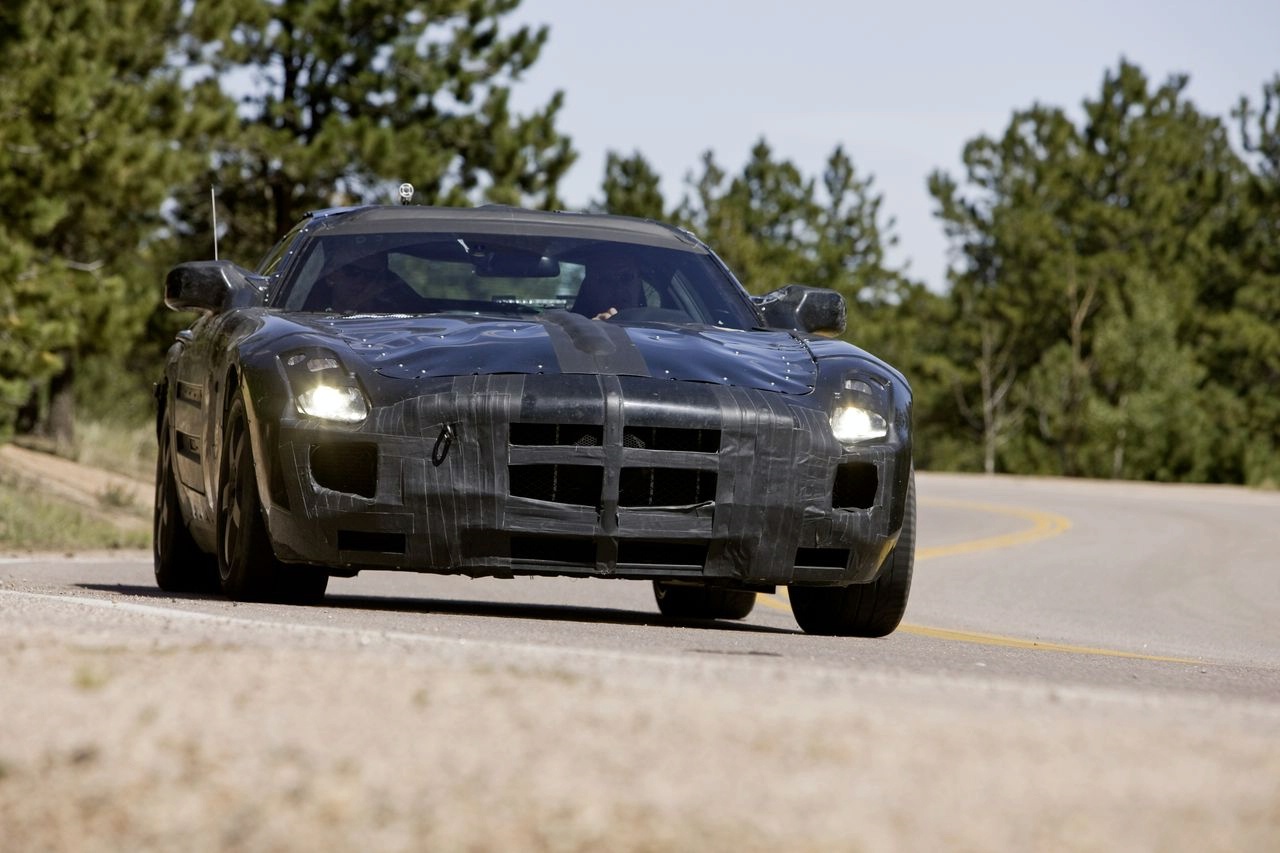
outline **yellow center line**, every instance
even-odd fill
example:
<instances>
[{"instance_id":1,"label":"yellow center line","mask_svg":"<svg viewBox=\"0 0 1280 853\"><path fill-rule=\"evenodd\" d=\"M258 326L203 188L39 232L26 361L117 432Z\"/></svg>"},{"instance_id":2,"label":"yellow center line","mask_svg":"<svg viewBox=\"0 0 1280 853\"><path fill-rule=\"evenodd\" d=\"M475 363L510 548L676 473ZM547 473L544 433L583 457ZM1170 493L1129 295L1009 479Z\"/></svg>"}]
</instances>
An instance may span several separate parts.
<instances>
[{"instance_id":1,"label":"yellow center line","mask_svg":"<svg viewBox=\"0 0 1280 853\"><path fill-rule=\"evenodd\" d=\"M775 594L758 593L756 599L758 603L770 608L790 614L792 612L787 602L782 599L786 598L786 588L780 588Z\"/></svg>"},{"instance_id":2,"label":"yellow center line","mask_svg":"<svg viewBox=\"0 0 1280 853\"><path fill-rule=\"evenodd\" d=\"M906 624L901 624L897 630L909 634L943 640L1021 649L1144 660L1185 664L1202 664L1200 660L1161 656L1117 650L1038 641L977 632L959 631Z\"/></svg>"},{"instance_id":3,"label":"yellow center line","mask_svg":"<svg viewBox=\"0 0 1280 853\"><path fill-rule=\"evenodd\" d=\"M1013 506L957 500L930 499L920 501L925 505L963 509L1021 518L1031 522L1031 526L1011 533L926 548L917 548L916 561L1024 545L1060 535L1071 528L1071 520L1061 515ZM1151 655L1110 649L1037 641L986 633L936 628L903 623L896 629L904 633L941 640L1021 649L1199 665L1203 662L1191 659ZM776 596L758 595L757 600L769 608L791 613L785 590L781 588Z\"/></svg>"},{"instance_id":4,"label":"yellow center line","mask_svg":"<svg viewBox=\"0 0 1280 853\"><path fill-rule=\"evenodd\" d=\"M942 500L932 499L920 501L923 505L955 508L1015 517L1027 520L1032 523L1030 527L1006 534L959 542L947 545L916 549L916 561L1018 546L1060 535L1071 528L1071 521L1062 515L1012 506L955 500Z\"/></svg>"}]
</instances>

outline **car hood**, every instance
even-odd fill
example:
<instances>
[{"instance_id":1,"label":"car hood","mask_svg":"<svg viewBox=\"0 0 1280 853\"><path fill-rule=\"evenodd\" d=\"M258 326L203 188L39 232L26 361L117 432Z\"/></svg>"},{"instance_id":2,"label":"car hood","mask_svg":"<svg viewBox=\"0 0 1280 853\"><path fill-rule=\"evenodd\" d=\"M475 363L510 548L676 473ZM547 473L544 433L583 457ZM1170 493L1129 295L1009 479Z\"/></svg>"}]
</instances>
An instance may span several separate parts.
<instances>
[{"instance_id":1,"label":"car hood","mask_svg":"<svg viewBox=\"0 0 1280 853\"><path fill-rule=\"evenodd\" d=\"M507 319L469 316L377 317L316 317L297 320L316 331L342 340L373 371L392 379L416 379L477 374L607 374L714 383L791 394L806 394L813 390L818 372L812 355L803 343L786 332L729 330L714 327L661 324L629 325L591 320L569 312L554 311L531 318Z\"/></svg>"}]
</instances>

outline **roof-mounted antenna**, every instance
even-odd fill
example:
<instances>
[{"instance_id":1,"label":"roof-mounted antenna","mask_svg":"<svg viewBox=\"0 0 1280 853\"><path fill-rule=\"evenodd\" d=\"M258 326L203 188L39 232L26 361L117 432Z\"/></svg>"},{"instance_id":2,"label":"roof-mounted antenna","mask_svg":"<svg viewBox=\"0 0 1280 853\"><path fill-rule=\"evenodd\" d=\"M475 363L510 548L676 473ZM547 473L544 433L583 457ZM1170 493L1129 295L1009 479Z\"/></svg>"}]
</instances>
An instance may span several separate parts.
<instances>
[{"instance_id":1,"label":"roof-mounted antenna","mask_svg":"<svg viewBox=\"0 0 1280 853\"><path fill-rule=\"evenodd\" d=\"M415 188L411 183L405 182L399 185L398 190L398 195L400 204L409 204L414 194Z\"/></svg>"},{"instance_id":2,"label":"roof-mounted antenna","mask_svg":"<svg viewBox=\"0 0 1280 853\"><path fill-rule=\"evenodd\" d=\"M216 195L215 188L212 184L210 188L211 199L212 221L214 260L219 260L218 244L216 200Z\"/></svg>"}]
</instances>

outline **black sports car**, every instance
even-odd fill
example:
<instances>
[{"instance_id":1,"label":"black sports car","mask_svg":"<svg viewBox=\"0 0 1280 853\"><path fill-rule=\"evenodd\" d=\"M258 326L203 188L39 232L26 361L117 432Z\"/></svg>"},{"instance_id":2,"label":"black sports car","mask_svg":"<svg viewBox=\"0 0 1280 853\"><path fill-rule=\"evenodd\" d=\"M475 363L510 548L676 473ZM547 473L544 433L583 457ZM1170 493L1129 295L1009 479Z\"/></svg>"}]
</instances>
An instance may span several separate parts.
<instances>
[{"instance_id":1,"label":"black sports car","mask_svg":"<svg viewBox=\"0 0 1280 853\"><path fill-rule=\"evenodd\" d=\"M879 636L894 631L906 606L913 564L915 504L911 454L911 391L901 373L862 350L829 337L844 330L845 302L835 292L793 285L763 297L750 297L712 250L683 229L624 217L481 207L368 206L316 212L297 225L252 273L225 260L184 263L168 273L165 296L169 308L200 313L171 347L157 391L159 448L155 516L155 573L160 588L177 591L220 590L231 598L312 601L322 598L329 578L378 569L489 576L562 575L652 580L662 614L688 618L743 618L759 593L786 584L797 621L809 633Z\"/></svg>"}]
</instances>

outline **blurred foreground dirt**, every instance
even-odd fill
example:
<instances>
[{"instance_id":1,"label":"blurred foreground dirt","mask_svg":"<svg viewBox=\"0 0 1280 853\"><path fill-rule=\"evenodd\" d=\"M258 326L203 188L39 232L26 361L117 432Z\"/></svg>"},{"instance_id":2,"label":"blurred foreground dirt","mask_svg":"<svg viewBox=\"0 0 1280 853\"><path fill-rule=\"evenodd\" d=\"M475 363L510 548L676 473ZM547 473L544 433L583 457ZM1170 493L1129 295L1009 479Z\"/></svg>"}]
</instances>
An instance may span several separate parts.
<instances>
[{"instance_id":1,"label":"blurred foreground dirt","mask_svg":"<svg viewBox=\"0 0 1280 853\"><path fill-rule=\"evenodd\" d=\"M0 849L17 851L534 850L832 850L1259 851L1280 849L1280 716L1274 706L1241 704L880 673L842 680L815 668L764 668L726 656L668 660L287 625L288 607L274 626L201 614L171 618L127 606L86 607L11 581L0 598Z\"/></svg>"}]
</instances>

